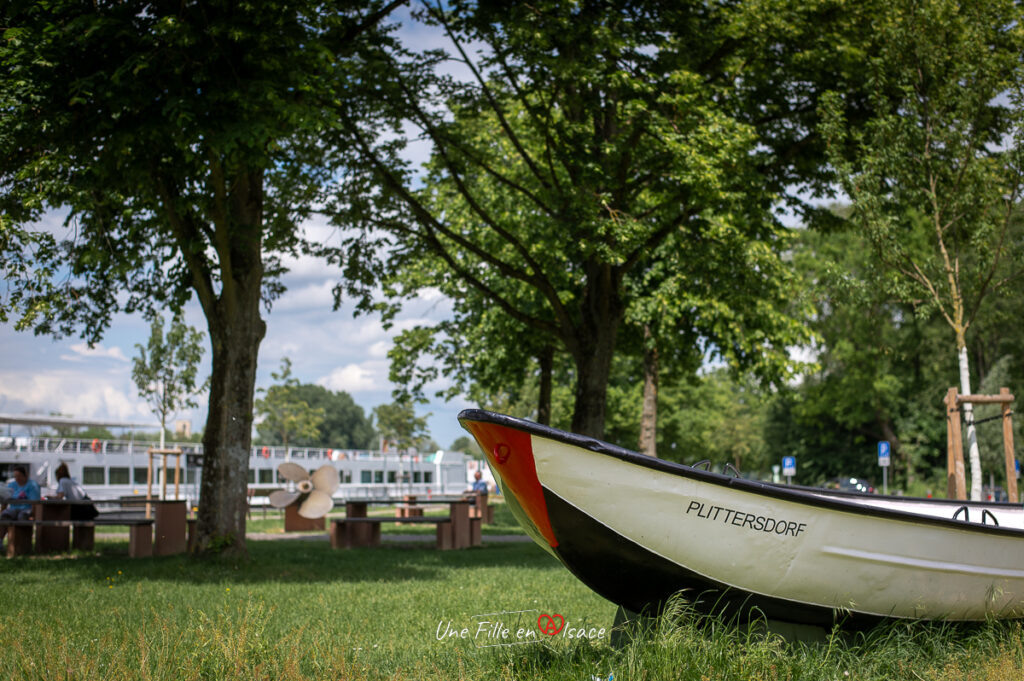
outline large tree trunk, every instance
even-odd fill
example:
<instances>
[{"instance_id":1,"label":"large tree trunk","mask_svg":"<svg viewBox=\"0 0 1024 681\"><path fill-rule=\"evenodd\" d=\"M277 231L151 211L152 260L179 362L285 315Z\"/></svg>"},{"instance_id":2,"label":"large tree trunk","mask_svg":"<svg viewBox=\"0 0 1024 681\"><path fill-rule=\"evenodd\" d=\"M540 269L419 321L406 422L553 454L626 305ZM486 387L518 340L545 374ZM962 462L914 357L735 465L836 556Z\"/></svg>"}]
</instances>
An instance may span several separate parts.
<instances>
[{"instance_id":1,"label":"large tree trunk","mask_svg":"<svg viewBox=\"0 0 1024 681\"><path fill-rule=\"evenodd\" d=\"M645 324L643 329L644 335L643 365L644 377L642 408L638 446L638 451L653 457L657 456L656 438L657 434L657 409L659 360L657 347L654 341L649 325Z\"/></svg>"},{"instance_id":2,"label":"large tree trunk","mask_svg":"<svg viewBox=\"0 0 1024 681\"><path fill-rule=\"evenodd\" d=\"M245 533L247 509L247 488L258 350L267 329L259 311L263 278L262 247L262 177L258 172L233 178L227 201L230 222L215 225L217 230L227 230L217 249L222 272L229 272L216 299L204 303L212 349L211 386L207 421L203 439L204 451L195 552L246 554Z\"/></svg>"},{"instance_id":3,"label":"large tree trunk","mask_svg":"<svg viewBox=\"0 0 1024 681\"><path fill-rule=\"evenodd\" d=\"M577 372L574 409L571 430L575 433L600 439L604 438L607 390L610 373L613 345L605 341L595 348L593 353L585 353L574 358Z\"/></svg>"},{"instance_id":4,"label":"large tree trunk","mask_svg":"<svg viewBox=\"0 0 1024 681\"><path fill-rule=\"evenodd\" d=\"M582 324L575 339L573 356L577 373L572 431L579 434L599 438L604 438L607 390L618 330L622 320L623 310L620 302L617 281L610 266L605 264L590 264L587 268L587 285L582 308Z\"/></svg>"},{"instance_id":5,"label":"large tree trunk","mask_svg":"<svg viewBox=\"0 0 1024 681\"><path fill-rule=\"evenodd\" d=\"M973 415L973 405L965 402L962 407L964 419L966 423L966 435L968 447L970 468L971 472L969 498L973 501L980 501L982 497L982 474L979 449ZM967 349L963 344L958 349L960 381L961 394L971 395L970 378Z\"/></svg>"},{"instance_id":6,"label":"large tree trunk","mask_svg":"<svg viewBox=\"0 0 1024 681\"><path fill-rule=\"evenodd\" d=\"M545 425L550 425L551 413L552 378L554 354L554 346L546 345L540 352L538 359L540 375L537 416L538 423Z\"/></svg>"}]
</instances>

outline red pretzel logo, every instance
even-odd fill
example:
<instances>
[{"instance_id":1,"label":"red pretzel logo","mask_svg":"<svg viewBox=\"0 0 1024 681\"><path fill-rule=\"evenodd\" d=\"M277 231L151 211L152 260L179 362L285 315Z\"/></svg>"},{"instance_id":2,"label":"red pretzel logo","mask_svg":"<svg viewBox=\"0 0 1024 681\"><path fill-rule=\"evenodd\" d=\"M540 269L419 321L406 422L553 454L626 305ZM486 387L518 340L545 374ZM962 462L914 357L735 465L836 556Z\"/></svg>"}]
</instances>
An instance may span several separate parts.
<instances>
[{"instance_id":1,"label":"red pretzel logo","mask_svg":"<svg viewBox=\"0 0 1024 681\"><path fill-rule=\"evenodd\" d=\"M545 613L539 616L537 622L538 628L541 633L546 634L550 636L554 636L561 632L564 627L564 620L563 616L559 614L549 615ZM556 622L556 617L558 621Z\"/></svg>"},{"instance_id":2,"label":"red pretzel logo","mask_svg":"<svg viewBox=\"0 0 1024 681\"><path fill-rule=\"evenodd\" d=\"M492 452L498 464L503 464L507 461L511 454L511 449L506 443L498 443L493 448Z\"/></svg>"}]
</instances>

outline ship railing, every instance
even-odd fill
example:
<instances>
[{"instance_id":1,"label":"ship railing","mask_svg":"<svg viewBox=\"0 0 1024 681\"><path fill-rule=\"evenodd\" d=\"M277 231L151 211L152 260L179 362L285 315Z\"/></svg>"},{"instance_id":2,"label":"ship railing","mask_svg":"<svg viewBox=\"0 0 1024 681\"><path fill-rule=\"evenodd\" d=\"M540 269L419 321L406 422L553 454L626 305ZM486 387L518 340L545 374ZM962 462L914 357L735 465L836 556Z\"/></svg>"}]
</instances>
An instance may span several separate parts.
<instances>
[{"instance_id":1,"label":"ship railing","mask_svg":"<svg viewBox=\"0 0 1024 681\"><path fill-rule=\"evenodd\" d=\"M148 449L158 446L156 442L145 440L109 440L93 438L53 437L0 437L0 451L36 452L40 453L101 455L106 454L145 454ZM389 453L385 455L375 450L271 446L252 446L249 458L256 459L334 461L393 462L397 459L407 463L410 458L408 454ZM166 442L165 449L179 449L186 454L203 454L202 443L190 442ZM413 461L426 462L428 454L413 455Z\"/></svg>"},{"instance_id":2,"label":"ship railing","mask_svg":"<svg viewBox=\"0 0 1024 681\"><path fill-rule=\"evenodd\" d=\"M134 440L103 440L95 438L71 438L59 437L0 437L0 451L10 451L61 454L144 454L149 448L157 446L157 442ZM183 452L191 453L201 452L201 446L196 443L166 443L165 448L181 448Z\"/></svg>"}]
</instances>

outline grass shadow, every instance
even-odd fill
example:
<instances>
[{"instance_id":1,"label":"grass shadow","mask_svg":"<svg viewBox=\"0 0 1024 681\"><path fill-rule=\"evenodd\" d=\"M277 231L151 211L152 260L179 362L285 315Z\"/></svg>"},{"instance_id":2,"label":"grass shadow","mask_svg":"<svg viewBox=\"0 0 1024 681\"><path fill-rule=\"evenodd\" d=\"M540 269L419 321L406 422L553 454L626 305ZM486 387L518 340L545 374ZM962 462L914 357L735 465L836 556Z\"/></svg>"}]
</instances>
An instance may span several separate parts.
<instances>
[{"instance_id":1,"label":"grass shadow","mask_svg":"<svg viewBox=\"0 0 1024 681\"><path fill-rule=\"evenodd\" d=\"M278 583L379 582L398 582L410 580L441 580L451 571L463 568L522 568L548 570L564 570L554 558L532 543L495 544L456 551L438 551L432 547L421 548L416 545L386 545L374 548L334 550L325 542L311 541L248 540L248 559L199 558L183 555L132 559L127 556L127 542L97 542L96 551L44 556L28 556L0 561L0 575L16 576L21 584L36 581L51 582L63 575L100 579L130 564L133 578L202 584L226 581L245 584Z\"/></svg>"}]
</instances>

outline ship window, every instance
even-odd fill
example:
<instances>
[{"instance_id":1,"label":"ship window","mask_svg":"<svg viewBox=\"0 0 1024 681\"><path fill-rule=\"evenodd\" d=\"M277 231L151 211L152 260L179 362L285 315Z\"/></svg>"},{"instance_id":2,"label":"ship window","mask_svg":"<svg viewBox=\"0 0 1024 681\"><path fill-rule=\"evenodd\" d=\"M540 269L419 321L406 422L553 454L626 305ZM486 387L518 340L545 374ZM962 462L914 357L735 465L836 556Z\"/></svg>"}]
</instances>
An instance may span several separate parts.
<instances>
[{"instance_id":1,"label":"ship window","mask_svg":"<svg viewBox=\"0 0 1024 681\"><path fill-rule=\"evenodd\" d=\"M388 483L396 483L396 472L394 471L388 471L388 477L387 475Z\"/></svg>"},{"instance_id":2,"label":"ship window","mask_svg":"<svg viewBox=\"0 0 1024 681\"><path fill-rule=\"evenodd\" d=\"M371 471L363 470L361 473L361 483L370 483L372 479Z\"/></svg>"},{"instance_id":3,"label":"ship window","mask_svg":"<svg viewBox=\"0 0 1024 681\"><path fill-rule=\"evenodd\" d=\"M129 484L129 468L125 467L109 467L109 484L114 485L114 484L125 485Z\"/></svg>"},{"instance_id":4,"label":"ship window","mask_svg":"<svg viewBox=\"0 0 1024 681\"><path fill-rule=\"evenodd\" d=\"M344 482L347 483L351 483L352 481L352 476L351 472L345 472L344 475Z\"/></svg>"},{"instance_id":5,"label":"ship window","mask_svg":"<svg viewBox=\"0 0 1024 681\"><path fill-rule=\"evenodd\" d=\"M428 471L423 473L423 479L424 483L431 483L432 481L432 472Z\"/></svg>"},{"instance_id":6,"label":"ship window","mask_svg":"<svg viewBox=\"0 0 1024 681\"><path fill-rule=\"evenodd\" d=\"M137 467L133 469L133 474L134 484L139 485L143 485L147 484L147 477L148 469Z\"/></svg>"},{"instance_id":7,"label":"ship window","mask_svg":"<svg viewBox=\"0 0 1024 681\"><path fill-rule=\"evenodd\" d=\"M374 471L374 482L377 483L383 483L384 479L383 475L383 471Z\"/></svg>"},{"instance_id":8,"label":"ship window","mask_svg":"<svg viewBox=\"0 0 1024 681\"><path fill-rule=\"evenodd\" d=\"M84 466L82 476L82 484L95 485L100 485L105 484L105 469L102 467L88 466Z\"/></svg>"},{"instance_id":9,"label":"ship window","mask_svg":"<svg viewBox=\"0 0 1024 681\"><path fill-rule=\"evenodd\" d=\"M256 475L255 470L250 468L249 470L248 468L248 479L247 477L248 484L255 484L255 477Z\"/></svg>"},{"instance_id":10,"label":"ship window","mask_svg":"<svg viewBox=\"0 0 1024 681\"><path fill-rule=\"evenodd\" d=\"M273 484L273 473L275 472L271 469L259 469L259 484Z\"/></svg>"},{"instance_id":11,"label":"ship window","mask_svg":"<svg viewBox=\"0 0 1024 681\"><path fill-rule=\"evenodd\" d=\"M187 468L185 471L185 484L194 484L197 479L197 469L193 468Z\"/></svg>"},{"instance_id":12,"label":"ship window","mask_svg":"<svg viewBox=\"0 0 1024 681\"><path fill-rule=\"evenodd\" d=\"M422 482L422 475L420 471L414 471L413 476L413 481L414 483L418 483Z\"/></svg>"}]
</instances>

